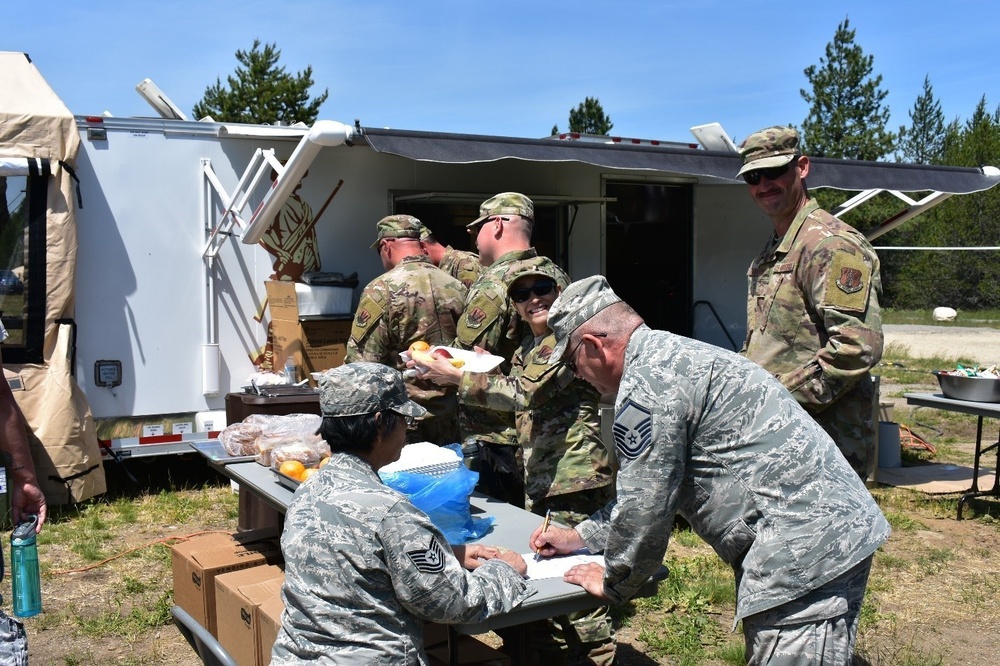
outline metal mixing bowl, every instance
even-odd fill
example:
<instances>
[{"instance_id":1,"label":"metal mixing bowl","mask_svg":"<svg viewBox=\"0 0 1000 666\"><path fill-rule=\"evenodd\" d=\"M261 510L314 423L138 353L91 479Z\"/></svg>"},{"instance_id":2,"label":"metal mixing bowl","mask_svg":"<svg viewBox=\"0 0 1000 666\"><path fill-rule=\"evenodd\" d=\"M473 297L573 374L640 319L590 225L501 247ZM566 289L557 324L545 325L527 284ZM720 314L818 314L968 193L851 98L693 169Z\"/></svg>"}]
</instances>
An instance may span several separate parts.
<instances>
[{"instance_id":1,"label":"metal mixing bowl","mask_svg":"<svg viewBox=\"0 0 1000 666\"><path fill-rule=\"evenodd\" d=\"M1000 379L980 377L969 377L949 374L939 371L932 372L937 378L942 391L945 397L953 399L980 402L1000 402Z\"/></svg>"}]
</instances>

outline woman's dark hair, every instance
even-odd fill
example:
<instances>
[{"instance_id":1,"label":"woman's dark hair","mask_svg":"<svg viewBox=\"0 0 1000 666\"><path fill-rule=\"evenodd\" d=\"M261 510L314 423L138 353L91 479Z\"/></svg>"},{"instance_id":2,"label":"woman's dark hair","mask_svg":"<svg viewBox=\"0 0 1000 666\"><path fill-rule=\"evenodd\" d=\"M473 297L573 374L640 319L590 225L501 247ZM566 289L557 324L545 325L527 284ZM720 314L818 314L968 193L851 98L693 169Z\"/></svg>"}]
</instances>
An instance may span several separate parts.
<instances>
[{"instance_id":1,"label":"woman's dark hair","mask_svg":"<svg viewBox=\"0 0 1000 666\"><path fill-rule=\"evenodd\" d=\"M376 420L376 413L360 415L333 417L324 417L317 432L330 446L333 452L366 453L370 451L373 445L380 435L393 431L397 426L398 420L404 417L394 412L386 410L379 413L381 417Z\"/></svg>"}]
</instances>

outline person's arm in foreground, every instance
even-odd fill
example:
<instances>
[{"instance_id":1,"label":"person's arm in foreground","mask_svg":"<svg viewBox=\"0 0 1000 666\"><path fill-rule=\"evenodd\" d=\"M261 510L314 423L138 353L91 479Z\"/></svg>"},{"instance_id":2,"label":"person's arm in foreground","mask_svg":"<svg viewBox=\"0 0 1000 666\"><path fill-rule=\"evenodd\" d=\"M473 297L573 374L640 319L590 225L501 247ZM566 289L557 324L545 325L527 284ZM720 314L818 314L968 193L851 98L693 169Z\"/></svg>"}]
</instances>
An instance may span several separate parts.
<instances>
[{"instance_id":1,"label":"person's arm in foreground","mask_svg":"<svg viewBox=\"0 0 1000 666\"><path fill-rule=\"evenodd\" d=\"M47 507L45 498L38 484L26 434L24 420L7 382L5 378L0 383L0 449L9 454L12 462L8 468L12 485L11 494L12 517L14 524L21 522L27 515L38 515L38 520L35 533L40 532L47 515ZM0 358L0 369L2 369L2 358Z\"/></svg>"}]
</instances>

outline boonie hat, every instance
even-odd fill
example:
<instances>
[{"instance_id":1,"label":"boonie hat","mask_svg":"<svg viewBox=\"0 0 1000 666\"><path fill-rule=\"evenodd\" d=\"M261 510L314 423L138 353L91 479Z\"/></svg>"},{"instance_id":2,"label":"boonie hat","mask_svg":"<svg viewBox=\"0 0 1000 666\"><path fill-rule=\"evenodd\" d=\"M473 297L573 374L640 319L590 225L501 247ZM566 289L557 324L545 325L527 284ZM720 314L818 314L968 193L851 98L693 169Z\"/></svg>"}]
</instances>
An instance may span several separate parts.
<instances>
[{"instance_id":1,"label":"boonie hat","mask_svg":"<svg viewBox=\"0 0 1000 666\"><path fill-rule=\"evenodd\" d=\"M414 417L420 417L427 413L425 409L409 399L401 373L395 369L378 363L354 362L325 371L318 379L321 413L325 417L337 417L363 415L387 410Z\"/></svg>"},{"instance_id":2,"label":"boonie hat","mask_svg":"<svg viewBox=\"0 0 1000 666\"><path fill-rule=\"evenodd\" d=\"M612 289L603 275L596 275L571 283L550 307L547 321L556 338L556 342L549 360L549 364L555 364L561 361L571 334L583 324L605 308L621 301Z\"/></svg>"},{"instance_id":3,"label":"boonie hat","mask_svg":"<svg viewBox=\"0 0 1000 666\"><path fill-rule=\"evenodd\" d=\"M748 136L737 148L744 159L744 164L736 175L740 176L749 171L753 170L784 166L793 160L799 153L799 134L793 127L773 126L758 131Z\"/></svg>"},{"instance_id":4,"label":"boonie hat","mask_svg":"<svg viewBox=\"0 0 1000 666\"><path fill-rule=\"evenodd\" d=\"M515 192L503 192L483 202L480 207L480 216L475 220L467 225L467 229L473 227L491 216L508 215L518 215L533 221L534 214L533 203L529 198L522 194Z\"/></svg>"},{"instance_id":5,"label":"boonie hat","mask_svg":"<svg viewBox=\"0 0 1000 666\"><path fill-rule=\"evenodd\" d=\"M371 246L372 249L377 249L380 241L386 238L403 238L420 239L423 226L418 218L408 215L397 214L384 217L377 224L377 237L375 242Z\"/></svg>"}]
</instances>

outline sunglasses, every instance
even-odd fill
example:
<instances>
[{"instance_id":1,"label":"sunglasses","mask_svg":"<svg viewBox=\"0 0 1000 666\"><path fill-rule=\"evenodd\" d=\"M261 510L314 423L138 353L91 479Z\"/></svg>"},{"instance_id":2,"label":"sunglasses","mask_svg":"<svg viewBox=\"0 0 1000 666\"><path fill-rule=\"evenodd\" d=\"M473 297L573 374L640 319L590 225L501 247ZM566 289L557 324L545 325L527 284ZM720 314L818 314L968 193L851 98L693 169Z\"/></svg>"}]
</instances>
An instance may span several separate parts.
<instances>
[{"instance_id":1,"label":"sunglasses","mask_svg":"<svg viewBox=\"0 0 1000 666\"><path fill-rule=\"evenodd\" d=\"M747 184L755 186L759 184L762 178L773 181L784 175L791 167L797 163L798 158L797 156L783 166L760 169L752 170L741 175Z\"/></svg>"},{"instance_id":2,"label":"sunglasses","mask_svg":"<svg viewBox=\"0 0 1000 666\"><path fill-rule=\"evenodd\" d=\"M513 289L509 292L510 299L516 303L522 303L527 301L531 296L531 294L541 297L548 295L556 288L555 281L545 280L536 282L532 286Z\"/></svg>"},{"instance_id":3,"label":"sunglasses","mask_svg":"<svg viewBox=\"0 0 1000 666\"><path fill-rule=\"evenodd\" d=\"M484 225L496 219L498 219L505 223L510 222L513 218L506 216L490 216L471 227L467 227L467 232L473 236L477 236Z\"/></svg>"},{"instance_id":4,"label":"sunglasses","mask_svg":"<svg viewBox=\"0 0 1000 666\"><path fill-rule=\"evenodd\" d=\"M584 341L582 336L573 349L568 355L564 355L563 363L574 375L578 375L577 366L575 360L577 353ZM592 335L598 338L606 338L608 334L606 333L597 333Z\"/></svg>"}]
</instances>

